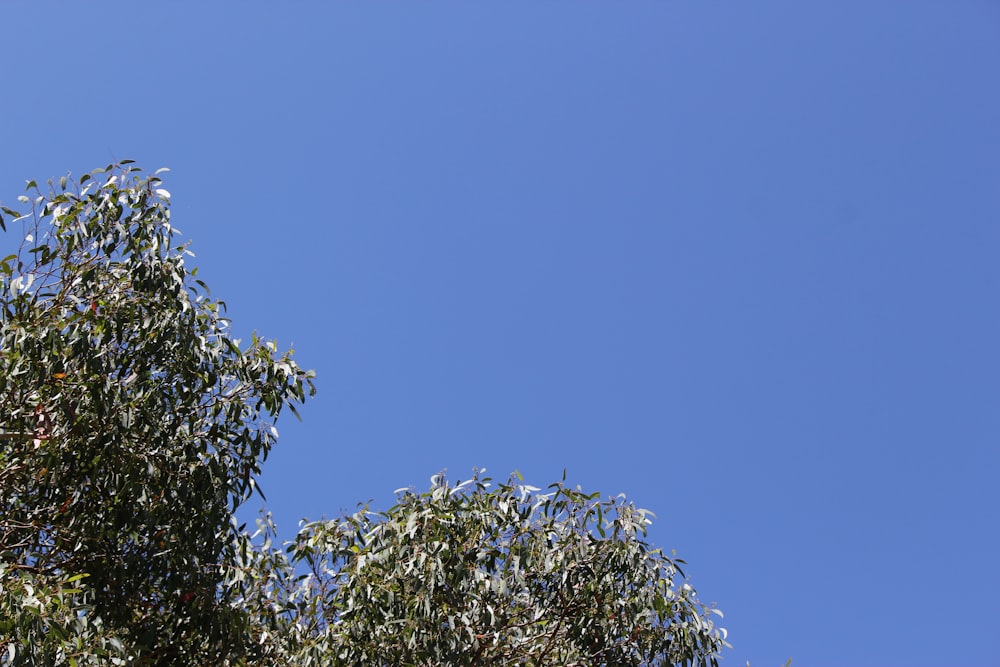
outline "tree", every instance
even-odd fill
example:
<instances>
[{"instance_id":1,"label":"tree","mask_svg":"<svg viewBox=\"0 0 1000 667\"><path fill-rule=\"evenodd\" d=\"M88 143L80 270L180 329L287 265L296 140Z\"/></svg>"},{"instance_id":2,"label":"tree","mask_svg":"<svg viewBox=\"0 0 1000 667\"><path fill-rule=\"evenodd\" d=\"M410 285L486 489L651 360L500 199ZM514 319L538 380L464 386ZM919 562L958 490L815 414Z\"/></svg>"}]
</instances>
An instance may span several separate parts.
<instances>
[{"instance_id":1,"label":"tree","mask_svg":"<svg viewBox=\"0 0 1000 667\"><path fill-rule=\"evenodd\" d=\"M303 630L296 639L295 665L524 665L540 666L716 664L726 631L714 627L710 615L719 612L701 605L689 584L674 585L682 575L679 563L644 542L650 514L619 497L601 500L599 493L587 494L556 482L546 494L514 477L492 489L491 480L477 473L471 480L450 486L439 476L428 493L401 492L397 504L386 512L372 512L366 507L344 519L306 524L289 549L292 563L305 563L309 573L295 589L282 595L289 625Z\"/></svg>"},{"instance_id":2,"label":"tree","mask_svg":"<svg viewBox=\"0 0 1000 667\"><path fill-rule=\"evenodd\" d=\"M0 571L0 645L7 649L1 664L76 664L134 657L133 664L217 664L245 653L247 612L229 604L238 591L228 579L230 565L246 541L232 521L234 509L247 498L276 435L273 422L284 407L304 400L313 377L270 343L255 338L243 349L231 338L222 308L184 261L190 253L169 222L168 194L157 175L141 179L139 169L127 162L84 175L73 189L63 177L43 195L33 180L20 200L32 208L27 215L3 207L2 226L21 224L23 242L17 252L0 261Z\"/></svg>"},{"instance_id":3,"label":"tree","mask_svg":"<svg viewBox=\"0 0 1000 667\"><path fill-rule=\"evenodd\" d=\"M0 667L19 665L590 665L715 664L725 638L678 569L681 564L645 542L648 513L619 498L602 500L557 482L545 494L514 477L496 487L482 474L451 486L439 475L426 493L401 490L395 507L380 513L363 506L354 515L305 525L293 541L279 547L270 517L263 515L253 536L235 522L234 511L257 487L260 464L276 441L275 421L285 406L292 410L312 392L312 374L256 335L245 347L231 337L223 306L184 262L190 251L177 242L158 173L147 178L129 161L87 174L71 187L63 177L43 194L34 181L28 183L27 215L3 207L0 226L21 224L23 244L0 265Z\"/></svg>"}]
</instances>

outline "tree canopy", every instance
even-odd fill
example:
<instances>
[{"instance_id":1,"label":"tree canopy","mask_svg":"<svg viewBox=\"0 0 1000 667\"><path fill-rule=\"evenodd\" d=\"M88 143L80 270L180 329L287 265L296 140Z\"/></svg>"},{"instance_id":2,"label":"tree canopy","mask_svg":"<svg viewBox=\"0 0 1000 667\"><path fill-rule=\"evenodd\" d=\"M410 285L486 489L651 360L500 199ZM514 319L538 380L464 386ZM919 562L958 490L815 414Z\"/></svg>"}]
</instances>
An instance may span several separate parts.
<instances>
[{"instance_id":1,"label":"tree canopy","mask_svg":"<svg viewBox=\"0 0 1000 667\"><path fill-rule=\"evenodd\" d=\"M274 524L263 515L254 534L235 520L235 511L257 488L262 463L277 440L276 420L286 408L294 412L313 392L313 376L273 343L255 336L246 344L232 337L223 302L213 298L188 261L192 254L170 221L169 198L158 173L148 176L128 160L71 180L63 176L43 190L32 180L20 200L25 212L2 206L0 226L7 235L17 234L16 251L0 261L0 666L29 665L609 665L714 664L726 641L679 568L681 563L645 542L649 514L620 497L607 499L556 483L544 493L514 477L496 486L481 473L453 486L437 476L429 492L399 491L395 507L381 513L362 506L354 515L306 524L289 544L277 544Z\"/></svg>"},{"instance_id":2,"label":"tree canopy","mask_svg":"<svg viewBox=\"0 0 1000 667\"><path fill-rule=\"evenodd\" d=\"M650 514L619 497L601 500L598 493L587 494L558 482L543 493L515 476L494 488L489 479L479 475L451 486L440 476L427 493L401 492L397 504L386 512L360 511L349 518L306 525L291 547L292 560L309 564L305 596L327 600L324 621L309 629L301 657L314 658L311 664L324 664L324 657L335 656L345 664L408 665L605 665L714 664L724 634L712 625L709 609L699 603L689 583L674 584L683 577L678 563L644 542ZM297 616L314 618L308 609Z\"/></svg>"},{"instance_id":3,"label":"tree canopy","mask_svg":"<svg viewBox=\"0 0 1000 667\"><path fill-rule=\"evenodd\" d=\"M138 168L124 163L83 176L72 190L64 177L43 194L33 181L20 199L32 209L25 215L4 207L5 226L21 225L20 249L0 262L3 286L0 316L0 498L3 593L0 610L12 663L22 649L30 665L100 654L129 654L138 646L145 662L163 664L193 656L217 664L242 628L224 566L235 558L242 539L232 520L233 510L252 493L259 467L275 440L273 421L284 408L304 399L313 377L271 344L255 339L242 349L231 337L219 303L185 263L191 252L178 242L169 217L169 195L156 175L142 179ZM76 656L64 639L86 638L86 648Z\"/></svg>"}]
</instances>

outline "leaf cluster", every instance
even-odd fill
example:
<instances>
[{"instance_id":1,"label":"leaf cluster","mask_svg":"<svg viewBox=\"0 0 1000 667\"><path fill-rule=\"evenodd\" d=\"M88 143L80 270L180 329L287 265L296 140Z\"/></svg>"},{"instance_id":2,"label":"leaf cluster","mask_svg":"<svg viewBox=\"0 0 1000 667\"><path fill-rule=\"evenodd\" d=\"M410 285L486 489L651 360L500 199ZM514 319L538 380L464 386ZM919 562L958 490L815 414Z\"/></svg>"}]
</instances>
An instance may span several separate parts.
<instances>
[{"instance_id":1,"label":"leaf cluster","mask_svg":"<svg viewBox=\"0 0 1000 667\"><path fill-rule=\"evenodd\" d=\"M86 174L74 183L64 176L43 192L33 180L20 200L27 213L0 206L0 229L18 238L16 250L0 260L0 667L27 665L498 665L715 665L726 638L681 572L682 563L645 542L651 515L620 497L603 499L557 482L543 492L515 476L496 486L482 473L452 486L440 474L426 493L400 490L395 506L381 513L364 506L348 517L305 524L291 543L277 545L275 527L266 514L252 535L234 520L235 511L258 487L260 466L277 440L275 422L286 406L292 412L313 393L313 376L273 343L254 336L245 345L232 337L223 302L213 298L188 262L192 254L170 221L170 192L128 161Z\"/></svg>"},{"instance_id":2,"label":"leaf cluster","mask_svg":"<svg viewBox=\"0 0 1000 667\"><path fill-rule=\"evenodd\" d=\"M273 635L296 638L290 657L295 664L382 665L715 665L726 634L710 620L717 611L701 604L679 568L682 561L668 557L644 541L651 514L618 497L605 499L556 483L545 494L514 477L494 488L491 480L478 473L470 480L451 486L439 479L427 493L402 492L396 505L383 513L364 508L343 519L306 524L287 549L286 573L305 565L307 572L271 601L284 614Z\"/></svg>"},{"instance_id":3,"label":"leaf cluster","mask_svg":"<svg viewBox=\"0 0 1000 667\"><path fill-rule=\"evenodd\" d=\"M126 163L87 174L72 185L63 177L43 194L33 181L21 201L32 208L24 214L5 207L0 223L8 234L20 223L22 240L17 251L0 260L0 578L0 645L7 650L0 664L70 664L130 655L134 664L196 664L195 660L216 665L240 646L248 623L230 603L235 592L223 585L223 565L234 558L239 539L232 512L256 487L260 465L275 441L274 421L285 405L294 408L312 389L312 374L299 368L287 353L279 355L274 344L255 338L243 348L231 337L222 302L213 299L187 262L191 254L170 223L169 196L157 174L144 178L138 168Z\"/></svg>"}]
</instances>

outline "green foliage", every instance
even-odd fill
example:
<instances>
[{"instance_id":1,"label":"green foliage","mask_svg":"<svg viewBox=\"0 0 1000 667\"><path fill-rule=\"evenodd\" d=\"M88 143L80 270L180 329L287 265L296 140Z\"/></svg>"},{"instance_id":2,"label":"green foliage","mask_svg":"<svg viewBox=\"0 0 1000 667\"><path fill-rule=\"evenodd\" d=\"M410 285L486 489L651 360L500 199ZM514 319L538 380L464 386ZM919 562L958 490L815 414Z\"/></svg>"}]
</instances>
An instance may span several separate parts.
<instances>
[{"instance_id":1,"label":"green foliage","mask_svg":"<svg viewBox=\"0 0 1000 667\"><path fill-rule=\"evenodd\" d=\"M401 492L396 505L384 513L362 508L352 516L306 524L292 543L277 546L270 517L262 517L253 536L234 522L234 511L256 488L261 464L276 441L275 419L312 394L312 374L256 335L244 348L230 334L223 306L187 266L188 248L176 242L161 181L126 162L87 174L73 185L64 177L43 194L32 180L20 201L32 208L25 214L3 207L0 227L24 240L17 251L0 261L0 665L530 665L715 665L726 638L672 559L645 543L649 514L621 498L605 499L555 483L546 494L513 478L495 487L481 474L453 487L437 476L428 493Z\"/></svg>"},{"instance_id":2,"label":"green foliage","mask_svg":"<svg viewBox=\"0 0 1000 667\"><path fill-rule=\"evenodd\" d=\"M156 176L141 178L138 168L126 164L85 175L73 191L62 178L44 195L32 181L21 200L33 208L26 216L4 207L4 228L22 225L21 249L0 261L0 620L1 664L81 664L131 656L134 664L215 664L240 652L249 622L244 611L229 604L238 591L224 584L225 566L235 558L242 541L231 513L254 490L259 466L277 437L272 423L284 406L303 401L312 378L272 344L254 338L243 350L231 339L220 301L213 300L186 264L187 246L175 243L168 208L169 195Z\"/></svg>"},{"instance_id":3,"label":"green foliage","mask_svg":"<svg viewBox=\"0 0 1000 667\"><path fill-rule=\"evenodd\" d=\"M713 611L699 603L692 588L682 578L678 563L644 542L650 514L619 497L604 500L555 483L546 494L513 478L493 489L489 479L479 476L451 487L440 479L426 494L402 493L396 506L383 513L364 509L345 519L307 524L288 548L291 563L308 565L308 576L273 598L284 612L275 635L296 640L281 659L300 665L660 665L715 665L726 634L709 620Z\"/></svg>"}]
</instances>

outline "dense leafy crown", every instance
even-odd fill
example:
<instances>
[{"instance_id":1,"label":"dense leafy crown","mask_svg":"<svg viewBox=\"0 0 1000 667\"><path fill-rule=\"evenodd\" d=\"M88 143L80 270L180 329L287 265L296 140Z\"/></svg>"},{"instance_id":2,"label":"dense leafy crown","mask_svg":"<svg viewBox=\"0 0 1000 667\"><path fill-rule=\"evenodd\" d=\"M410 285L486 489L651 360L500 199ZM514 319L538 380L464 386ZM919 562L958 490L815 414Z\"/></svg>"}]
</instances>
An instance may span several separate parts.
<instances>
[{"instance_id":1,"label":"dense leafy crown","mask_svg":"<svg viewBox=\"0 0 1000 667\"><path fill-rule=\"evenodd\" d=\"M20 248L0 261L0 665L469 665L524 666L715 664L725 638L678 569L680 563L645 543L648 514L620 497L603 500L557 483L544 493L513 478L495 487L480 474L451 486L439 475L425 494L401 489L396 506L382 513L363 507L349 517L305 524L292 542L276 546L274 526L265 514L253 536L234 521L234 511L255 490L261 463L275 442L274 419L312 393L312 374L256 336L244 347L231 337L223 308L185 263L190 253L169 222L169 192L127 161L86 175L71 185L64 177L44 192L29 181L26 214L4 207L0 225L10 235L20 226Z\"/></svg>"},{"instance_id":2,"label":"dense leafy crown","mask_svg":"<svg viewBox=\"0 0 1000 667\"><path fill-rule=\"evenodd\" d=\"M396 505L384 513L363 509L346 519L306 524L290 548L292 561L307 564L309 573L287 597L301 636L298 664L389 665L523 665L541 666L713 664L724 643L725 630L713 627L710 614L718 612L699 603L692 587L683 581L678 563L644 541L650 514L620 497L605 499L556 483L546 493L521 483L519 475L493 488L490 480L478 474L470 480L450 486L438 475L428 493L402 492Z\"/></svg>"},{"instance_id":3,"label":"dense leafy crown","mask_svg":"<svg viewBox=\"0 0 1000 667\"><path fill-rule=\"evenodd\" d=\"M121 645L144 646L147 663L199 654L209 663L224 644L234 644L230 587L223 586L222 565L232 560L239 538L231 520L233 509L251 494L259 468L277 436L272 423L284 406L303 400L312 378L272 344L255 339L242 351L230 336L220 301L213 300L185 262L190 251L176 241L168 210L169 195L156 175L142 179L138 168L125 164L85 175L72 188L64 177L43 194L33 181L21 201L32 208L26 215L4 207L4 229L22 231L20 250L0 261L0 577L0 636L16 637L2 663L45 664L41 657L64 636L87 636L88 647L116 653ZM56 658L81 659L65 649Z\"/></svg>"}]
</instances>

